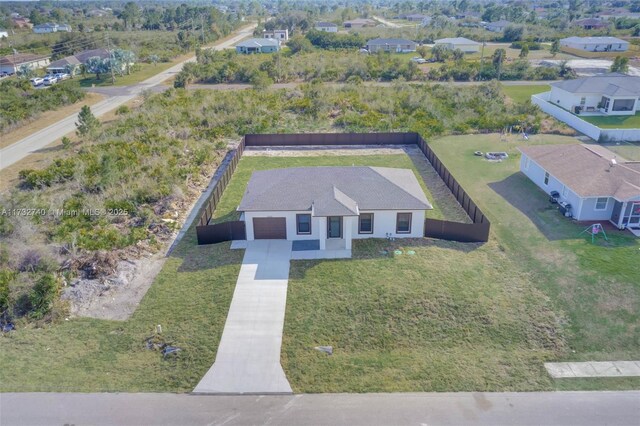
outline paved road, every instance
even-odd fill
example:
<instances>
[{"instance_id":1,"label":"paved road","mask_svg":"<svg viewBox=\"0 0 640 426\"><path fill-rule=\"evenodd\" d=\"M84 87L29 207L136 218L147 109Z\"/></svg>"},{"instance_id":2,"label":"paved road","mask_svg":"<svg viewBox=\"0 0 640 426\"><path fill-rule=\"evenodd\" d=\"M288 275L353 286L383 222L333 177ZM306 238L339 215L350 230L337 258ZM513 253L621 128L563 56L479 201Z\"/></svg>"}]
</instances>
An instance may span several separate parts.
<instances>
[{"instance_id":1,"label":"paved road","mask_svg":"<svg viewBox=\"0 0 640 426\"><path fill-rule=\"evenodd\" d=\"M280 364L280 356L286 304L288 279L292 245L291 241L279 240L248 241L234 293L214 364L201 380L194 390L195 393L257 394L292 393L291 387Z\"/></svg>"},{"instance_id":2,"label":"paved road","mask_svg":"<svg viewBox=\"0 0 640 426\"><path fill-rule=\"evenodd\" d=\"M75 124L77 117L77 113L65 118L5 148L0 151L0 170L10 166L33 152L43 148L59 139L63 136L75 130ZM117 89L113 92L105 92L114 96L104 100L92 106L92 112L98 117L133 99L145 90L152 90L176 74L181 70L184 63L196 61L194 56L153 76L136 85ZM215 45L212 49L221 50L229 47L246 37L251 35L257 24L253 24L237 31L236 35Z\"/></svg>"},{"instance_id":3,"label":"paved road","mask_svg":"<svg viewBox=\"0 0 640 426\"><path fill-rule=\"evenodd\" d=\"M400 25L389 21L383 18L376 16L372 16L373 19L381 23L387 27L392 28L400 28L404 26L411 26L409 25Z\"/></svg>"},{"instance_id":4,"label":"paved road","mask_svg":"<svg viewBox=\"0 0 640 426\"><path fill-rule=\"evenodd\" d=\"M637 426L640 418L640 391L628 392L491 393L353 394L331 394L272 396L214 396L174 394L68 394L34 393L0 395L0 425L50 425L54 424L99 425L298 425L456 425L510 425L569 425L592 426L598 425Z\"/></svg>"}]
</instances>

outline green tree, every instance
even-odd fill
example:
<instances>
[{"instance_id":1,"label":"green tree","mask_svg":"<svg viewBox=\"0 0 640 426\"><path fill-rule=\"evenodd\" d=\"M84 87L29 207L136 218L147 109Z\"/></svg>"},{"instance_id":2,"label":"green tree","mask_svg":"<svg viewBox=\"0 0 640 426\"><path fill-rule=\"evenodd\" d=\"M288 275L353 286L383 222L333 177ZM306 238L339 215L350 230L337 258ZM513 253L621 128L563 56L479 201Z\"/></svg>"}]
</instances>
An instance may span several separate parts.
<instances>
[{"instance_id":1,"label":"green tree","mask_svg":"<svg viewBox=\"0 0 640 426\"><path fill-rule=\"evenodd\" d=\"M128 2L118 17L123 20L125 29L131 28L135 28L135 25L140 16L140 9L135 2Z\"/></svg>"},{"instance_id":2,"label":"green tree","mask_svg":"<svg viewBox=\"0 0 640 426\"><path fill-rule=\"evenodd\" d=\"M431 50L431 54L433 59L438 62L443 62L450 57L451 53L451 52L448 48L443 45L435 45Z\"/></svg>"},{"instance_id":3,"label":"green tree","mask_svg":"<svg viewBox=\"0 0 640 426\"><path fill-rule=\"evenodd\" d=\"M612 72L627 73L629 69L629 61L628 57L616 56L610 68L611 73Z\"/></svg>"},{"instance_id":4,"label":"green tree","mask_svg":"<svg viewBox=\"0 0 640 426\"><path fill-rule=\"evenodd\" d=\"M58 292L58 284L54 274L48 273L40 277L36 282L29 296L32 308L32 316L35 318L40 319L50 312Z\"/></svg>"},{"instance_id":5,"label":"green tree","mask_svg":"<svg viewBox=\"0 0 640 426\"><path fill-rule=\"evenodd\" d=\"M32 78L36 74L32 67L28 64L22 64L18 69L17 73L18 77L26 80Z\"/></svg>"},{"instance_id":6,"label":"green tree","mask_svg":"<svg viewBox=\"0 0 640 426\"><path fill-rule=\"evenodd\" d=\"M66 136L64 136L61 141L64 149L69 149L71 146L71 139Z\"/></svg>"},{"instance_id":7,"label":"green tree","mask_svg":"<svg viewBox=\"0 0 640 426\"><path fill-rule=\"evenodd\" d=\"M507 42L518 41L522 39L524 35L524 27L522 26L508 25L504 31L503 40Z\"/></svg>"},{"instance_id":8,"label":"green tree","mask_svg":"<svg viewBox=\"0 0 640 426\"><path fill-rule=\"evenodd\" d=\"M5 316L10 307L10 289L9 285L14 279L17 274L13 271L6 269L0 269L0 316Z\"/></svg>"},{"instance_id":9,"label":"green tree","mask_svg":"<svg viewBox=\"0 0 640 426\"><path fill-rule=\"evenodd\" d=\"M492 62L496 72L497 79L500 80L500 76L502 68L502 66L506 58L506 53L505 49L501 48L495 50L492 56Z\"/></svg>"},{"instance_id":10,"label":"green tree","mask_svg":"<svg viewBox=\"0 0 640 426\"><path fill-rule=\"evenodd\" d=\"M292 54L295 54L299 52L308 52L313 50L313 47L310 41L306 38L302 36L295 36L288 41L287 46Z\"/></svg>"},{"instance_id":11,"label":"green tree","mask_svg":"<svg viewBox=\"0 0 640 426\"><path fill-rule=\"evenodd\" d=\"M273 80L269 77L267 73L263 71L257 71L252 74L250 81L254 89L259 90L264 90L268 88L272 83L273 85Z\"/></svg>"},{"instance_id":12,"label":"green tree","mask_svg":"<svg viewBox=\"0 0 640 426\"><path fill-rule=\"evenodd\" d=\"M551 53L554 58L560 50L560 43L558 39L557 39L553 41L553 42L550 49L550 53Z\"/></svg>"},{"instance_id":13,"label":"green tree","mask_svg":"<svg viewBox=\"0 0 640 426\"><path fill-rule=\"evenodd\" d=\"M525 43L524 43L519 54L520 59L521 58L525 58L528 56L529 52L529 48L527 44Z\"/></svg>"},{"instance_id":14,"label":"green tree","mask_svg":"<svg viewBox=\"0 0 640 426\"><path fill-rule=\"evenodd\" d=\"M452 56L455 61L461 61L464 57L464 52L460 49L456 49L452 51Z\"/></svg>"},{"instance_id":15,"label":"green tree","mask_svg":"<svg viewBox=\"0 0 640 426\"><path fill-rule=\"evenodd\" d=\"M86 136L91 134L98 130L100 126L100 122L93 114L89 106L84 105L78 115L78 121L79 122L75 123L77 128L76 133L80 136Z\"/></svg>"}]
</instances>

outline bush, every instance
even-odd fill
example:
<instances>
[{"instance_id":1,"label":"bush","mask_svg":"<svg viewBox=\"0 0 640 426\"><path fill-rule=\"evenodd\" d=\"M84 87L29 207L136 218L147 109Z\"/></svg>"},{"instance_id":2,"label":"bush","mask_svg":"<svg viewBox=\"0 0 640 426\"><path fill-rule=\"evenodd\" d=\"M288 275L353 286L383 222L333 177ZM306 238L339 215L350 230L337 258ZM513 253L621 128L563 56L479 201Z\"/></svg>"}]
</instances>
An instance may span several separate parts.
<instances>
[{"instance_id":1,"label":"bush","mask_svg":"<svg viewBox=\"0 0 640 426\"><path fill-rule=\"evenodd\" d=\"M516 49L522 49L522 47L526 44L531 51L536 50L542 50L542 46L540 43L532 41L515 41L511 43L510 47Z\"/></svg>"},{"instance_id":2,"label":"bush","mask_svg":"<svg viewBox=\"0 0 640 426\"><path fill-rule=\"evenodd\" d=\"M58 293L58 283L56 278L52 273L48 273L41 276L36 282L29 296L29 300L31 304L31 314L34 319L42 319L50 312L54 302Z\"/></svg>"},{"instance_id":3,"label":"bush","mask_svg":"<svg viewBox=\"0 0 640 426\"><path fill-rule=\"evenodd\" d=\"M10 299L10 283L14 280L16 276L16 272L5 269L0 269L0 316L5 316L9 311L11 306Z\"/></svg>"},{"instance_id":4,"label":"bush","mask_svg":"<svg viewBox=\"0 0 640 426\"><path fill-rule=\"evenodd\" d=\"M115 110L116 115L124 115L129 113L130 112L130 108L129 107L125 105L121 105Z\"/></svg>"}]
</instances>

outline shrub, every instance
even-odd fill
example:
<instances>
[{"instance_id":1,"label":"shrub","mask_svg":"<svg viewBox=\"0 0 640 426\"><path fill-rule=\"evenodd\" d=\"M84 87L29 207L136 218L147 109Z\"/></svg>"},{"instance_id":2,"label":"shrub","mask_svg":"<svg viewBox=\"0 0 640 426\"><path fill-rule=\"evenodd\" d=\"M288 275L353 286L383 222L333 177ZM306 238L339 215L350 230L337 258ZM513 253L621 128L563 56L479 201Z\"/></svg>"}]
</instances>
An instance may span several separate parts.
<instances>
[{"instance_id":1,"label":"shrub","mask_svg":"<svg viewBox=\"0 0 640 426\"><path fill-rule=\"evenodd\" d=\"M100 122L93 114L89 106L84 105L78 115L78 121L76 124L77 134L81 136L86 136L91 134L95 132L100 126Z\"/></svg>"},{"instance_id":2,"label":"shrub","mask_svg":"<svg viewBox=\"0 0 640 426\"><path fill-rule=\"evenodd\" d=\"M124 115L129 113L130 112L130 108L126 105L121 105L115 110L116 115Z\"/></svg>"},{"instance_id":3,"label":"shrub","mask_svg":"<svg viewBox=\"0 0 640 426\"><path fill-rule=\"evenodd\" d=\"M0 269L0 316L6 315L10 308L10 283L14 280L16 276L16 272L5 269Z\"/></svg>"},{"instance_id":4,"label":"shrub","mask_svg":"<svg viewBox=\"0 0 640 426\"><path fill-rule=\"evenodd\" d=\"M50 312L58 292L58 283L56 277L50 273L45 273L36 282L29 296L29 300L31 304L31 314L33 318L40 319L46 316Z\"/></svg>"}]
</instances>

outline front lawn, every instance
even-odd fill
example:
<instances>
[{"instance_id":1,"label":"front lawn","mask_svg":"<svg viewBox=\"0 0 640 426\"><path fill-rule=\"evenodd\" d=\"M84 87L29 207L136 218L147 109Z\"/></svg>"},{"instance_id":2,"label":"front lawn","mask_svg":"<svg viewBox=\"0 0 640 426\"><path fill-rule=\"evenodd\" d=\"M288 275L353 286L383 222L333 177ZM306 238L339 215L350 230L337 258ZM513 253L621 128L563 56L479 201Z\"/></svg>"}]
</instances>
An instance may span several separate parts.
<instances>
[{"instance_id":1,"label":"front lawn","mask_svg":"<svg viewBox=\"0 0 640 426\"><path fill-rule=\"evenodd\" d=\"M441 138L430 143L439 156L492 221L492 238L488 244L463 244L433 240L356 242L353 260L292 262L283 345L282 363L295 392L476 391L639 388L640 378L564 382L551 380L542 366L544 361L573 360L623 360L640 358L640 283L637 270L640 241L623 232L609 231L609 242L598 241L594 244L579 232L585 228L562 217L548 202L546 196L518 172L519 155L516 147L524 142L515 136L503 143L498 135L470 135ZM476 151L508 151L510 159L494 164L472 155ZM553 143L576 142L572 138L533 135L528 143ZM312 348L323 344L335 347L331 357ZM381 254L397 247L403 254Z\"/></svg>"},{"instance_id":2,"label":"front lawn","mask_svg":"<svg viewBox=\"0 0 640 426\"><path fill-rule=\"evenodd\" d=\"M636 113L635 115L627 116L588 116L580 115L579 118L583 119L583 120L602 128L640 128L640 113Z\"/></svg>"},{"instance_id":3,"label":"front lawn","mask_svg":"<svg viewBox=\"0 0 640 426\"><path fill-rule=\"evenodd\" d=\"M170 62L163 62L155 64L145 63L136 64L137 68L128 75L118 76L115 77L115 83L112 83L110 74L102 74L100 79L97 79L94 74L88 74L83 78L79 80L81 87L90 87L94 86L98 87L115 86L126 86L135 84L145 80L173 66L179 61L175 60Z\"/></svg>"}]
</instances>

